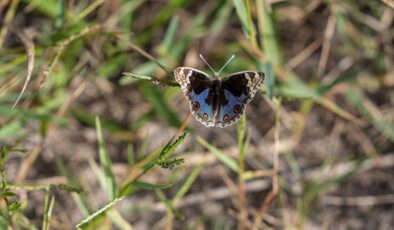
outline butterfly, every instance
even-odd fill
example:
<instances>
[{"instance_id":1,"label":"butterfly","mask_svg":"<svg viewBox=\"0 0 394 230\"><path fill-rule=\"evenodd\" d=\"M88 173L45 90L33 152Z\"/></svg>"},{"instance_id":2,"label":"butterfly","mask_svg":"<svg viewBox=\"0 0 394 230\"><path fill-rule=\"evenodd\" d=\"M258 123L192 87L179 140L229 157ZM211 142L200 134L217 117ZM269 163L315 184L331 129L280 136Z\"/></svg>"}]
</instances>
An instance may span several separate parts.
<instances>
[{"instance_id":1,"label":"butterfly","mask_svg":"<svg viewBox=\"0 0 394 230\"><path fill-rule=\"evenodd\" d=\"M219 78L219 74L214 71L215 75L214 78L210 78L208 74L196 69L187 67L179 67L174 70L174 75L181 88L184 95L188 100L191 112L195 118L207 127L217 127L224 128L237 122L242 116L245 110L245 106L251 101L264 80L264 73L256 71L246 71L234 73L222 79Z\"/></svg>"}]
</instances>

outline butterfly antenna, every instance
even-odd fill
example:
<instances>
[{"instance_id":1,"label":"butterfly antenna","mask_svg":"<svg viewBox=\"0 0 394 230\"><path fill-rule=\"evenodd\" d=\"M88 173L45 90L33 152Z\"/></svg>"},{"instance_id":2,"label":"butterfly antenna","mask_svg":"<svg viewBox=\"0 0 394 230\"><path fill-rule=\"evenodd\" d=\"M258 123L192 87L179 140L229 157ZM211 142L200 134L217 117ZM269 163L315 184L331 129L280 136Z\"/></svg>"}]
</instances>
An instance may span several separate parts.
<instances>
[{"instance_id":1,"label":"butterfly antenna","mask_svg":"<svg viewBox=\"0 0 394 230\"><path fill-rule=\"evenodd\" d=\"M213 72L215 75L216 77L218 74L208 63L204 58L201 53L200 55L199 53L199 56L204 62Z\"/></svg>"},{"instance_id":2,"label":"butterfly antenna","mask_svg":"<svg viewBox=\"0 0 394 230\"><path fill-rule=\"evenodd\" d=\"M218 76L224 68L235 58L235 57L234 53L229 59L223 66L219 71L217 74Z\"/></svg>"}]
</instances>

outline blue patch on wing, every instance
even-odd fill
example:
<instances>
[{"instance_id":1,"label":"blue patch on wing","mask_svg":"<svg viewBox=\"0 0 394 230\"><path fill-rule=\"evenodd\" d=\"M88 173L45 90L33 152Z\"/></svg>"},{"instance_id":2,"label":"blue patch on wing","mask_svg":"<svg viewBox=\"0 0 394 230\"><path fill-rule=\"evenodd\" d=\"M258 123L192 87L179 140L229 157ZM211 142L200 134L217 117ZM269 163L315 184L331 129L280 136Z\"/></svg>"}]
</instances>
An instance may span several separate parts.
<instances>
[{"instance_id":1,"label":"blue patch on wing","mask_svg":"<svg viewBox=\"0 0 394 230\"><path fill-rule=\"evenodd\" d=\"M217 126L221 127L225 127L234 123L238 121L243 114L245 108L244 101L247 96L243 94L241 96L237 97L227 90L223 90L225 98L226 98L227 102L227 104L219 106L219 112L217 116L216 123Z\"/></svg>"},{"instance_id":2,"label":"blue patch on wing","mask_svg":"<svg viewBox=\"0 0 394 230\"><path fill-rule=\"evenodd\" d=\"M206 89L199 94L197 94L193 91L191 91L189 95L190 97L190 101L189 103L191 112L195 118L206 126L208 127L213 126L215 125L214 120L214 115L213 106L206 103L206 98L208 97L209 89Z\"/></svg>"}]
</instances>

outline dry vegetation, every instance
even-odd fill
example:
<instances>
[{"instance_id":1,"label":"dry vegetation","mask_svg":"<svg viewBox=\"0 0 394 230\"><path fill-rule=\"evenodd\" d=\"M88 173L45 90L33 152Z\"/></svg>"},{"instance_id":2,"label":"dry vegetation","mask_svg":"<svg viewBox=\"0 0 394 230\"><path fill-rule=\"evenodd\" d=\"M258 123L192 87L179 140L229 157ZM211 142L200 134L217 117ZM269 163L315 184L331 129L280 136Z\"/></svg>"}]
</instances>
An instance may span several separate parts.
<instances>
[{"instance_id":1,"label":"dry vegetation","mask_svg":"<svg viewBox=\"0 0 394 230\"><path fill-rule=\"evenodd\" d=\"M199 1L181 0L133 1L111 0L0 0L0 124L1 172L0 229L200 229L394 229L394 1L390 0L276 0L239 0ZM210 71L198 57L199 52L217 69L234 53L237 57L224 71L223 75L248 69L266 72L266 82L248 106L244 118L237 124L225 129L204 127L190 115L188 105L178 87L156 84L158 80L173 83L172 69L178 66L187 66ZM124 72L144 75L133 79Z\"/></svg>"}]
</instances>

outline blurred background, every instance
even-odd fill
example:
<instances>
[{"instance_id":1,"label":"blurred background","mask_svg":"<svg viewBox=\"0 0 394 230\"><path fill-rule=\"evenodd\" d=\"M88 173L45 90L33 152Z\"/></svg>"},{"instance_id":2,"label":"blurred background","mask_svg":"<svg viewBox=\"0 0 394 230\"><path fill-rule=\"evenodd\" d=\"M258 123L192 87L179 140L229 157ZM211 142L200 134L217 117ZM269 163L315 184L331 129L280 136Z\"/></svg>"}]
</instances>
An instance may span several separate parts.
<instances>
[{"instance_id":1,"label":"blurred background","mask_svg":"<svg viewBox=\"0 0 394 230\"><path fill-rule=\"evenodd\" d=\"M341 1L319 0L229 0L207 1L185 0L80 0L0 0L0 138L1 202L0 229L306 229L394 229L394 68L394 0L347 0ZM233 53L237 57L223 70L222 76L244 70L264 71L266 78L264 84L246 109L245 115L238 123L227 128L207 128L190 116L188 103L178 87L154 84L156 80L175 82L171 71L178 66L194 67L213 74L199 58L200 53L218 71ZM143 76L135 79L124 73L132 72Z\"/></svg>"}]
</instances>

